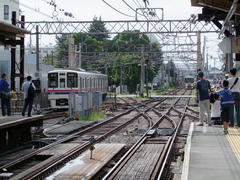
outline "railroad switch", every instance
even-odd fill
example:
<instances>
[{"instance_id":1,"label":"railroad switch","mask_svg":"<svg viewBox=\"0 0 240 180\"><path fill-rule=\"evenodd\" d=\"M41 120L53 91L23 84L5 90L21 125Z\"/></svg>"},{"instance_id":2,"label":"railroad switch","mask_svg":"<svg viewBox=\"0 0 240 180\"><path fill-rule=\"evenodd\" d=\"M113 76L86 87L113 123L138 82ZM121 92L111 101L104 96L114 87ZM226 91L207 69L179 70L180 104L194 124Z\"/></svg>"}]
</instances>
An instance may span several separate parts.
<instances>
[{"instance_id":1,"label":"railroad switch","mask_svg":"<svg viewBox=\"0 0 240 180\"><path fill-rule=\"evenodd\" d=\"M95 140L94 136L91 136L89 140L89 141L91 144L90 148L89 146L90 154L90 159L93 159L92 155L93 157L93 152L95 148L94 145L95 141L96 143L96 138Z\"/></svg>"},{"instance_id":2,"label":"railroad switch","mask_svg":"<svg viewBox=\"0 0 240 180\"><path fill-rule=\"evenodd\" d=\"M148 136L152 137L156 135L156 129L151 129L147 134Z\"/></svg>"}]
</instances>

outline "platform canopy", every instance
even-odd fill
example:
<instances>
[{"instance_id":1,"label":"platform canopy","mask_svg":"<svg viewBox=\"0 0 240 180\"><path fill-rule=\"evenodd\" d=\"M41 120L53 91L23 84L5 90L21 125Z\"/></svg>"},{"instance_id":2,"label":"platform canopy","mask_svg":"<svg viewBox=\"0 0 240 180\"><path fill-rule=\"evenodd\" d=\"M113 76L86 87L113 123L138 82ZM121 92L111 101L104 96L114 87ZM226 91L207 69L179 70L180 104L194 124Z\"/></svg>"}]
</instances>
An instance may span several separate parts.
<instances>
[{"instance_id":1,"label":"platform canopy","mask_svg":"<svg viewBox=\"0 0 240 180\"><path fill-rule=\"evenodd\" d=\"M5 45L9 45L13 44L13 43L12 39L21 38L19 37L24 37L25 34L30 34L30 32L26 30L13 25L2 21L0 21L0 44Z\"/></svg>"},{"instance_id":2,"label":"platform canopy","mask_svg":"<svg viewBox=\"0 0 240 180\"><path fill-rule=\"evenodd\" d=\"M214 9L226 12L228 12L231 7L233 3L233 1L231 0L191 0L192 7L193 6L204 7L208 7ZM239 3L235 12L236 15L240 15L240 3Z\"/></svg>"}]
</instances>

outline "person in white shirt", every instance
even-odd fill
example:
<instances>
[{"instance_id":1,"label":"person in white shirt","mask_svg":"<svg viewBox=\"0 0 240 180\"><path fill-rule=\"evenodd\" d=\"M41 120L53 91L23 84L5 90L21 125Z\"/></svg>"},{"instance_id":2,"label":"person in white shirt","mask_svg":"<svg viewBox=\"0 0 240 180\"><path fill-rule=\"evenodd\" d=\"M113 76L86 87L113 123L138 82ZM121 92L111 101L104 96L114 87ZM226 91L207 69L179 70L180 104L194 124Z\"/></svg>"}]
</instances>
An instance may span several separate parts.
<instances>
[{"instance_id":1,"label":"person in white shirt","mask_svg":"<svg viewBox=\"0 0 240 180\"><path fill-rule=\"evenodd\" d=\"M229 80L229 89L231 90L233 97L234 95L235 104L234 106L235 108L237 120L237 126L240 127L240 78L236 77L237 70L235 69L237 68L234 68L230 70L229 77L228 82ZM230 127L232 127L234 126L234 108L231 110Z\"/></svg>"},{"instance_id":2,"label":"person in white shirt","mask_svg":"<svg viewBox=\"0 0 240 180\"><path fill-rule=\"evenodd\" d=\"M219 125L222 124L221 121L221 111L220 104L219 95L215 93L214 93L210 95L211 112L211 120L215 125Z\"/></svg>"}]
</instances>

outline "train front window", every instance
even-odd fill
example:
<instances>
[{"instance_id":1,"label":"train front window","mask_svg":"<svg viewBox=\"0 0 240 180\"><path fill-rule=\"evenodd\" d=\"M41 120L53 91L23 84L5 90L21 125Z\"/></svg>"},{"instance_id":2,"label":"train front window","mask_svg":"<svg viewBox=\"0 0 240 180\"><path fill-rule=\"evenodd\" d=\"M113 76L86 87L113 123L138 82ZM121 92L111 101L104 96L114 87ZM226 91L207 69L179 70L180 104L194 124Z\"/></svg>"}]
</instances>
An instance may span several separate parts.
<instances>
[{"instance_id":1,"label":"train front window","mask_svg":"<svg viewBox=\"0 0 240 180\"><path fill-rule=\"evenodd\" d=\"M194 81L194 79L192 78L185 78L185 83L193 83Z\"/></svg>"},{"instance_id":2,"label":"train front window","mask_svg":"<svg viewBox=\"0 0 240 180\"><path fill-rule=\"evenodd\" d=\"M58 86L58 73L49 73L48 76L48 87L51 88L57 88Z\"/></svg>"},{"instance_id":3,"label":"train front window","mask_svg":"<svg viewBox=\"0 0 240 180\"><path fill-rule=\"evenodd\" d=\"M68 88L77 88L78 86L78 77L77 73L67 73L67 84Z\"/></svg>"},{"instance_id":4,"label":"train front window","mask_svg":"<svg viewBox=\"0 0 240 180\"><path fill-rule=\"evenodd\" d=\"M60 79L60 88L65 88L65 79Z\"/></svg>"}]
</instances>

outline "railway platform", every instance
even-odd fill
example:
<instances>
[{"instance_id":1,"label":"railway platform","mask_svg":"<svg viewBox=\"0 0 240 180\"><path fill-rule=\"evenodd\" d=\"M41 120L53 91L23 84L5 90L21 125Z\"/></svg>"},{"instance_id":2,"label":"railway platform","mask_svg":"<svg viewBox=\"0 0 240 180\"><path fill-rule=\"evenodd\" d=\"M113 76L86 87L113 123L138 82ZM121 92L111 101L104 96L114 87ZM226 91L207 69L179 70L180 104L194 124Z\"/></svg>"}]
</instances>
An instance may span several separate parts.
<instances>
[{"instance_id":1,"label":"railway platform","mask_svg":"<svg viewBox=\"0 0 240 180\"><path fill-rule=\"evenodd\" d=\"M201 180L205 179L214 180L239 180L240 176L240 135L239 131L235 128L229 128L229 135L223 135L223 131L221 126L196 126L196 123L192 123L190 128L185 151L184 163L183 167L182 180Z\"/></svg>"},{"instance_id":2,"label":"railway platform","mask_svg":"<svg viewBox=\"0 0 240 180\"><path fill-rule=\"evenodd\" d=\"M30 117L23 117L19 115L13 115L15 116L4 117L0 117L0 153L17 147L22 143L23 143L32 139L31 132L31 127L38 127L42 126L43 122L43 115L38 115Z\"/></svg>"}]
</instances>

